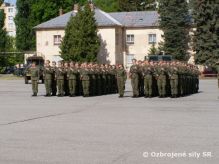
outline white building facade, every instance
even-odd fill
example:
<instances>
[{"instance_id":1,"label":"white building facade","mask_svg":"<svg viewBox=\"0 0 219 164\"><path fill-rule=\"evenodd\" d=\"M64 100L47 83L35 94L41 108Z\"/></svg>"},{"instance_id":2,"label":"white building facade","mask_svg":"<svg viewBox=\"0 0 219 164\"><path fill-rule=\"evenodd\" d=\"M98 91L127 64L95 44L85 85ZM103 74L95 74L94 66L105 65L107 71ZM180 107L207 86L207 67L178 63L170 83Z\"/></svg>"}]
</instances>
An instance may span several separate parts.
<instances>
[{"instance_id":1,"label":"white building facade","mask_svg":"<svg viewBox=\"0 0 219 164\"><path fill-rule=\"evenodd\" d=\"M5 16L5 28L9 36L15 37L16 35L16 28L14 20L15 17L17 12L16 10L16 6L9 3L3 3L1 7L0 8L4 10Z\"/></svg>"},{"instance_id":2,"label":"white building facade","mask_svg":"<svg viewBox=\"0 0 219 164\"><path fill-rule=\"evenodd\" d=\"M98 62L101 63L117 64L121 63L128 67L129 67L133 58L135 58L138 60L144 60L145 56L147 56L150 49L153 44L158 48L158 43L162 41L162 36L163 32L159 29L158 24L159 14L155 11L133 12L107 13L96 8L95 11L95 17L98 27L98 33L100 37L101 41L101 47L98 56ZM78 12L73 11L59 16L49 21L43 23L35 27L36 31L37 45L37 53L45 57L46 60L55 60L60 54L60 49L61 41L65 34L64 30L71 16L75 16Z\"/></svg>"}]
</instances>

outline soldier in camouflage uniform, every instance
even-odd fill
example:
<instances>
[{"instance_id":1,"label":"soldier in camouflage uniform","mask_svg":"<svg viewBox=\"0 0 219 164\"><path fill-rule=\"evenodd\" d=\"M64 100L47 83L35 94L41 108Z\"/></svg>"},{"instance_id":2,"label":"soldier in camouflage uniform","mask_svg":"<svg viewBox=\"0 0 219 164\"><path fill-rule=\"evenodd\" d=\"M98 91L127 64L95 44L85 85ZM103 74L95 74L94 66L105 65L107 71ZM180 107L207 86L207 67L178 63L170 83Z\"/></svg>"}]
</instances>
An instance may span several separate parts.
<instances>
[{"instance_id":1,"label":"soldier in camouflage uniform","mask_svg":"<svg viewBox=\"0 0 219 164\"><path fill-rule=\"evenodd\" d=\"M63 67L62 62L58 62L58 68L56 70L56 76L58 91L58 97L63 97L64 95L64 83L65 69Z\"/></svg>"},{"instance_id":2,"label":"soldier in camouflage uniform","mask_svg":"<svg viewBox=\"0 0 219 164\"><path fill-rule=\"evenodd\" d=\"M64 77L64 88L65 96L69 96L69 89L67 75L69 68L69 64L70 63L66 62L64 64L64 72L65 70Z\"/></svg>"},{"instance_id":3,"label":"soldier in camouflage uniform","mask_svg":"<svg viewBox=\"0 0 219 164\"><path fill-rule=\"evenodd\" d=\"M127 77L126 71L125 70L123 66L123 65L120 64L117 69L116 72L117 84L118 86L119 96L121 99L124 95L125 84Z\"/></svg>"},{"instance_id":4,"label":"soldier in camouflage uniform","mask_svg":"<svg viewBox=\"0 0 219 164\"><path fill-rule=\"evenodd\" d=\"M37 68L35 63L32 63L29 72L30 70L31 77L32 87L33 95L31 96L37 96L38 91L38 87L39 75L39 69Z\"/></svg>"},{"instance_id":5,"label":"soldier in camouflage uniform","mask_svg":"<svg viewBox=\"0 0 219 164\"><path fill-rule=\"evenodd\" d=\"M69 90L70 95L68 96L72 97L75 97L76 91L76 83L78 70L75 68L74 63L75 62L70 62L70 66L68 70L67 75Z\"/></svg>"},{"instance_id":6,"label":"soldier in camouflage uniform","mask_svg":"<svg viewBox=\"0 0 219 164\"><path fill-rule=\"evenodd\" d=\"M49 97L51 96L52 88L52 77L53 71L50 65L50 61L48 59L45 63L45 65L43 71L44 80L46 91L46 95L44 96Z\"/></svg>"},{"instance_id":7,"label":"soldier in camouflage uniform","mask_svg":"<svg viewBox=\"0 0 219 164\"><path fill-rule=\"evenodd\" d=\"M131 83L133 91L133 98L135 98L139 97L139 67L136 62L136 59L133 59L132 62L133 64L130 68L130 73Z\"/></svg>"},{"instance_id":8,"label":"soldier in camouflage uniform","mask_svg":"<svg viewBox=\"0 0 219 164\"><path fill-rule=\"evenodd\" d=\"M218 83L218 89L219 87L219 60L216 64L217 73Z\"/></svg>"},{"instance_id":9,"label":"soldier in camouflage uniform","mask_svg":"<svg viewBox=\"0 0 219 164\"><path fill-rule=\"evenodd\" d=\"M161 62L160 62L156 69L157 85L158 87L159 97L162 98L166 97L166 83L167 85L166 77L167 79L166 75L166 71L163 63Z\"/></svg>"},{"instance_id":10,"label":"soldier in camouflage uniform","mask_svg":"<svg viewBox=\"0 0 219 164\"><path fill-rule=\"evenodd\" d=\"M56 63L54 60L52 63L52 68L51 66L52 72L52 79L51 84L52 82L51 86L52 84L52 96L56 96L57 92L57 83L55 77L56 67L57 69L56 64Z\"/></svg>"},{"instance_id":11,"label":"soldier in camouflage uniform","mask_svg":"<svg viewBox=\"0 0 219 164\"><path fill-rule=\"evenodd\" d=\"M171 91L171 96L172 98L176 98L178 95L178 78L179 80L178 73L178 69L174 63L172 64L171 65L171 66L168 72L169 77L170 81Z\"/></svg>"},{"instance_id":12,"label":"soldier in camouflage uniform","mask_svg":"<svg viewBox=\"0 0 219 164\"><path fill-rule=\"evenodd\" d=\"M88 67L87 63L84 63L82 66L82 68L80 73L81 81L82 79L83 94L84 97L89 97L90 95L89 91L90 85L90 71Z\"/></svg>"},{"instance_id":13,"label":"soldier in camouflage uniform","mask_svg":"<svg viewBox=\"0 0 219 164\"><path fill-rule=\"evenodd\" d=\"M145 98L149 98L147 97L151 98L152 96L152 90L153 74L153 70L152 66L147 62L149 61L145 61L144 64L143 68L142 69L142 75L144 79L144 90Z\"/></svg>"}]
</instances>

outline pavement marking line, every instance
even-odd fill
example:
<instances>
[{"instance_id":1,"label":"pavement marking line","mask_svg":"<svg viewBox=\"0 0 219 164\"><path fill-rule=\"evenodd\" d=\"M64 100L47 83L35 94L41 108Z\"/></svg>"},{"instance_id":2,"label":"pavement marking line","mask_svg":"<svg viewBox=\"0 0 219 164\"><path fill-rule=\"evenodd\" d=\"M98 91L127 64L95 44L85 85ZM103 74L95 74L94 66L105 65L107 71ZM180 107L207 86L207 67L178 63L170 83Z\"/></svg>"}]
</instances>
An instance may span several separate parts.
<instances>
[{"instance_id":1,"label":"pavement marking line","mask_svg":"<svg viewBox=\"0 0 219 164\"><path fill-rule=\"evenodd\" d=\"M87 111L85 110L89 108L82 108L84 109L74 111L74 112L63 113L53 114L48 115L44 116L36 117L28 119L20 120L7 123L0 124L0 126L5 126L15 124L27 122L41 119L53 117L64 116L64 115L75 114L80 113L84 111ZM92 106L96 106L99 102L95 102Z\"/></svg>"}]
</instances>

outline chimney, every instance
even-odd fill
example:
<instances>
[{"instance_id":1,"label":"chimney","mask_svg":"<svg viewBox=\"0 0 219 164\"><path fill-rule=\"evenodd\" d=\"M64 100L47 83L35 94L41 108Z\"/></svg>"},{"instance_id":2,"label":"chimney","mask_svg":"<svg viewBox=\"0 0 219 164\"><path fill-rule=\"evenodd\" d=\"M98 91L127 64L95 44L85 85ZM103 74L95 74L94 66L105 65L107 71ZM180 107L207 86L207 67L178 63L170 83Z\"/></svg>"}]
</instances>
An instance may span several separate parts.
<instances>
[{"instance_id":1,"label":"chimney","mask_svg":"<svg viewBox=\"0 0 219 164\"><path fill-rule=\"evenodd\" d=\"M61 7L59 10L59 16L63 15L63 9Z\"/></svg>"},{"instance_id":2,"label":"chimney","mask_svg":"<svg viewBox=\"0 0 219 164\"><path fill-rule=\"evenodd\" d=\"M78 12L79 6L78 4L74 4L73 10L76 14Z\"/></svg>"}]
</instances>

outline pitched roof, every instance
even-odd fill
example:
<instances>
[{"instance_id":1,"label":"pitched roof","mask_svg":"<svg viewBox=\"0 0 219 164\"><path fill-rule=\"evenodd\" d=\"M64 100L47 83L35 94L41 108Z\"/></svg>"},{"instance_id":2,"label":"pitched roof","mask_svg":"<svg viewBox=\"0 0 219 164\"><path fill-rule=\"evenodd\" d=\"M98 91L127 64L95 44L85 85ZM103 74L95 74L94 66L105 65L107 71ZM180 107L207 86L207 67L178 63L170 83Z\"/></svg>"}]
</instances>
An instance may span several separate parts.
<instances>
[{"instance_id":1,"label":"pitched roof","mask_svg":"<svg viewBox=\"0 0 219 164\"><path fill-rule=\"evenodd\" d=\"M119 21L123 26L130 27L150 27L157 26L159 25L158 20L159 22L159 15L157 11L138 11L134 12L119 12L109 13L112 17Z\"/></svg>"},{"instance_id":2,"label":"pitched roof","mask_svg":"<svg viewBox=\"0 0 219 164\"><path fill-rule=\"evenodd\" d=\"M57 17L48 21L38 25L35 27L33 28L38 29L52 29L61 28L65 28L71 16L75 16L77 14L73 11L72 11ZM122 26L122 24L110 15L107 13L97 8L95 10L95 18L98 26Z\"/></svg>"}]
</instances>

